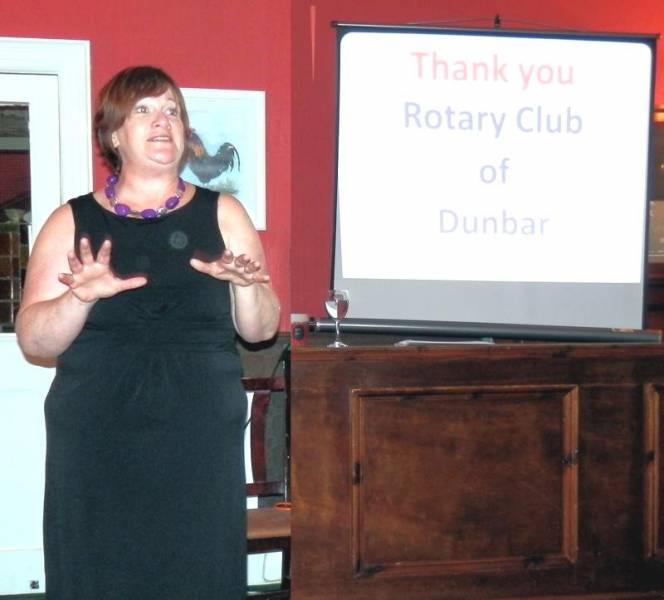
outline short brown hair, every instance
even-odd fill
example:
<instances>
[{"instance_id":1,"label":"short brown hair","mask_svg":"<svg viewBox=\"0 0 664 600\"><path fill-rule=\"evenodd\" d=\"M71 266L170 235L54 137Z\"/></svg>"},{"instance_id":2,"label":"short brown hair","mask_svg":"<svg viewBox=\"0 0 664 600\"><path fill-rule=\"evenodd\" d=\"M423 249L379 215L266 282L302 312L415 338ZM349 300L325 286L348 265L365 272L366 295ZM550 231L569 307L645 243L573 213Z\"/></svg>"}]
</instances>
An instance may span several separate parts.
<instances>
[{"instance_id":1,"label":"short brown hair","mask_svg":"<svg viewBox=\"0 0 664 600\"><path fill-rule=\"evenodd\" d=\"M114 171L119 171L122 163L121 158L111 140L112 133L120 128L136 102L142 98L158 96L170 89L175 95L182 122L184 126L185 138L189 136L189 120L183 96L181 91L173 79L166 73L157 67L142 65L127 68L121 71L109 80L99 93L97 109L94 119L94 126L98 142L102 155ZM186 163L187 155L186 149L181 162L181 167Z\"/></svg>"}]
</instances>

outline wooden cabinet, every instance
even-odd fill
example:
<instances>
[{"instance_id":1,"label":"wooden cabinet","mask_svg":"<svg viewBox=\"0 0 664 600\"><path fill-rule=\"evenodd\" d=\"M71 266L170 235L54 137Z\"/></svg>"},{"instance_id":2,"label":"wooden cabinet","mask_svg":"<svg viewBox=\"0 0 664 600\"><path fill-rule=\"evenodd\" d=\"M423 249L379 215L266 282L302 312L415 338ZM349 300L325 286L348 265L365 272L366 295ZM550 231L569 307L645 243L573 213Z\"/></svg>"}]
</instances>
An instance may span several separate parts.
<instances>
[{"instance_id":1,"label":"wooden cabinet","mask_svg":"<svg viewBox=\"0 0 664 600\"><path fill-rule=\"evenodd\" d=\"M664 598L664 479L662 455L664 440L664 345L602 345L520 344L434 348L353 347L338 351L322 348L295 348L291 357L292 395L293 600L459 600L511 598Z\"/></svg>"}]
</instances>

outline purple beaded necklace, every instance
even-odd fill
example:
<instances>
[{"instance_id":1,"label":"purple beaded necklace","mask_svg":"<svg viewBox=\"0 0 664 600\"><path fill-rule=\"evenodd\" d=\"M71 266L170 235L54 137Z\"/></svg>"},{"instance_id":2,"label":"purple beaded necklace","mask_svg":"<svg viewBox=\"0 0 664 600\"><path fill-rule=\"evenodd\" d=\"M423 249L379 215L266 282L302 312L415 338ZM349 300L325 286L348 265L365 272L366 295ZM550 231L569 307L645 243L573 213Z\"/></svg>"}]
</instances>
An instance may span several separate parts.
<instances>
[{"instance_id":1,"label":"purple beaded necklace","mask_svg":"<svg viewBox=\"0 0 664 600\"><path fill-rule=\"evenodd\" d=\"M118 174L111 174L106 181L106 185L104 190L106 197L109 201L111 206L116 214L123 217L140 217L144 219L154 219L162 216L177 206L185 190L185 183L179 176L175 195L168 198L163 205L155 209L149 208L139 211L133 210L126 204L119 202L116 196L115 186L119 180Z\"/></svg>"}]
</instances>

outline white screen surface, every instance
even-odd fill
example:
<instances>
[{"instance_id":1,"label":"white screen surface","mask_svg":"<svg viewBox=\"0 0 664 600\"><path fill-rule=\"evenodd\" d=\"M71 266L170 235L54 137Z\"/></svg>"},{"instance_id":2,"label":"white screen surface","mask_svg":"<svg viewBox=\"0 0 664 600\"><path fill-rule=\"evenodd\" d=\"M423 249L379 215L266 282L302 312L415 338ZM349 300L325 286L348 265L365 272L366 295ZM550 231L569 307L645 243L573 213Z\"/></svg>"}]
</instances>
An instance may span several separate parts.
<instances>
[{"instance_id":1,"label":"white screen surface","mask_svg":"<svg viewBox=\"0 0 664 600\"><path fill-rule=\"evenodd\" d=\"M351 290L350 317L641 328L643 321L643 292L653 49L647 40L482 33L351 28L340 33L337 192L337 228L333 285Z\"/></svg>"}]
</instances>

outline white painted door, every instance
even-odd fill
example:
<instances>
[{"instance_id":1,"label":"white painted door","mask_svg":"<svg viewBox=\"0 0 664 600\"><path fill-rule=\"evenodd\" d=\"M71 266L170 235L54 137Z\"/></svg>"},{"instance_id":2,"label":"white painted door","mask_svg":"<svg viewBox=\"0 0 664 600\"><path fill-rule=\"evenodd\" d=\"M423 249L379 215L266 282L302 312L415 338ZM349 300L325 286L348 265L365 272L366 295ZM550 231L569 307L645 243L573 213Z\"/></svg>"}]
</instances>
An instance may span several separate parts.
<instances>
[{"instance_id":1,"label":"white painted door","mask_svg":"<svg viewBox=\"0 0 664 600\"><path fill-rule=\"evenodd\" d=\"M84 40L58 40L0 37L0 102L27 103L30 110L32 217L30 245L49 213L65 199L88 192L92 183L89 42ZM43 411L43 401L53 376L53 370L28 364L22 357L13 334L0 333L0 596L44 591L42 535L42 517L45 445Z\"/></svg>"},{"instance_id":2,"label":"white painted door","mask_svg":"<svg viewBox=\"0 0 664 600\"><path fill-rule=\"evenodd\" d=\"M42 506L45 439L43 421L43 400L53 375L53 369L31 365L23 359L13 334L0 334L0 480L3 491L0 495L0 594L14 594L44 590L42 539ZM31 248L37 232L53 209L59 205L61 191L60 164L58 75L25 75L0 73L0 102L28 104L32 222L29 235Z\"/></svg>"}]
</instances>

